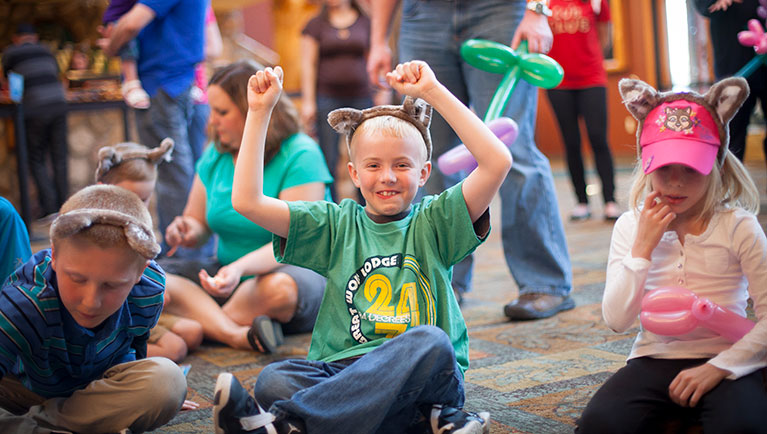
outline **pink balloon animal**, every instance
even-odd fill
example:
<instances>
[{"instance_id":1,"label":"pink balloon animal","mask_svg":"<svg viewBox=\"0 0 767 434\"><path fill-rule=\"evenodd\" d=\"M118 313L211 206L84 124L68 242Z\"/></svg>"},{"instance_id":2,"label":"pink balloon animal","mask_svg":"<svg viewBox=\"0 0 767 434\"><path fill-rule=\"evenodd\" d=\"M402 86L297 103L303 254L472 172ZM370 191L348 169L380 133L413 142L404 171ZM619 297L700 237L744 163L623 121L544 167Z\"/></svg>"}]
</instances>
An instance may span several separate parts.
<instances>
[{"instance_id":1,"label":"pink balloon animal","mask_svg":"<svg viewBox=\"0 0 767 434\"><path fill-rule=\"evenodd\" d=\"M748 21L748 30L739 32L737 38L741 45L748 47L753 47L757 55L744 65L740 70L735 73L735 76L744 77L748 77L764 64L767 64L767 36L760 22L756 19L752 19ZM757 9L757 15L763 19L767 19L767 0L759 0L759 5Z\"/></svg>"},{"instance_id":2,"label":"pink balloon animal","mask_svg":"<svg viewBox=\"0 0 767 434\"><path fill-rule=\"evenodd\" d=\"M737 36L740 43L745 46L752 46L757 54L763 54L767 53L767 33L765 33L761 23L755 19L748 20L748 30L739 32Z\"/></svg>"},{"instance_id":3,"label":"pink balloon animal","mask_svg":"<svg viewBox=\"0 0 767 434\"><path fill-rule=\"evenodd\" d=\"M477 162L465 145L460 144L440 156L437 163L439 168L443 173L448 175L456 173L462 170L469 172L473 170L477 167ZM506 117L500 117L489 122L488 126L492 132L508 146L512 145L516 139L518 131L518 127L516 123L513 119Z\"/></svg>"},{"instance_id":4,"label":"pink balloon animal","mask_svg":"<svg viewBox=\"0 0 767 434\"><path fill-rule=\"evenodd\" d=\"M640 318L640 322L645 329L658 335L671 336L685 334L690 332L699 326L706 327L732 342L738 341L755 326L754 322L731 311L723 308L706 298L701 298L686 288L670 286L650 291L643 297Z\"/></svg>"}]
</instances>

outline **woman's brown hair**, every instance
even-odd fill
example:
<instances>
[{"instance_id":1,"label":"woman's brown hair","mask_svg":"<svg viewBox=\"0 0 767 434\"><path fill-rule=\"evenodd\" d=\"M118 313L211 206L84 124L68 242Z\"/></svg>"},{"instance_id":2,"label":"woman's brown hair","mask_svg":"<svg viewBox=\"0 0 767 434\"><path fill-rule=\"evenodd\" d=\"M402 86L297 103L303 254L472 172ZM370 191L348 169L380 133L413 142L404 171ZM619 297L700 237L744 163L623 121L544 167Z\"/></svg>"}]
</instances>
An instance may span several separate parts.
<instances>
[{"instance_id":1,"label":"woman's brown hair","mask_svg":"<svg viewBox=\"0 0 767 434\"><path fill-rule=\"evenodd\" d=\"M264 68L254 62L246 60L241 60L216 70L209 82L209 86L215 85L221 88L227 94L242 113L243 117L247 115L248 108L247 95L247 86L249 77ZM300 131L300 123L298 113L291 100L283 92L273 110L265 141L264 162L268 163L278 152L283 141ZM216 147L220 152L232 151L223 147L215 131L211 131L211 136Z\"/></svg>"}]
</instances>

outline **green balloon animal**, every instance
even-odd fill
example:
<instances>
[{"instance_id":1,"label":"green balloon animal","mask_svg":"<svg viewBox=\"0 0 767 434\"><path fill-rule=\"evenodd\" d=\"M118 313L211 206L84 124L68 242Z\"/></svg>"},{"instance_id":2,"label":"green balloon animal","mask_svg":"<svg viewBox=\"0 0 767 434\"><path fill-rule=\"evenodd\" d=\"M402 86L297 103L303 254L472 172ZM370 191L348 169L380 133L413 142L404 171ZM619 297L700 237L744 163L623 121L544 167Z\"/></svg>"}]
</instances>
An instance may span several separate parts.
<instances>
[{"instance_id":1,"label":"green balloon animal","mask_svg":"<svg viewBox=\"0 0 767 434\"><path fill-rule=\"evenodd\" d=\"M472 39L463 43L460 50L461 55L466 62L483 71L504 75L491 101L484 119L486 123L500 117L504 111L515 86L520 78L535 86L548 89L553 88L560 84L564 75L562 67L553 59L543 54L527 52L527 42L523 41L516 51L506 45L489 40L477 39Z\"/></svg>"}]
</instances>

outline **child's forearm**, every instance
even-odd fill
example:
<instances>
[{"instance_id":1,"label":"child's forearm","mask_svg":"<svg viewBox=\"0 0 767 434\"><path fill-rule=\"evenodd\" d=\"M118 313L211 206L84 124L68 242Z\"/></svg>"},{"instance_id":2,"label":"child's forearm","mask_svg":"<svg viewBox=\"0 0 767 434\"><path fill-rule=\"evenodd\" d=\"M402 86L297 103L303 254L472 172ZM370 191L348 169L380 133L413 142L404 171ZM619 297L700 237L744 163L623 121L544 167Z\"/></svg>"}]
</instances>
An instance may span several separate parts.
<instances>
[{"instance_id":1,"label":"child's forearm","mask_svg":"<svg viewBox=\"0 0 767 434\"><path fill-rule=\"evenodd\" d=\"M264 144L271 113L267 113L263 116L255 115L252 111L248 111L244 125L241 144L236 161L232 191L232 204L235 209L247 217L252 213L253 203L258 201L263 194L263 184Z\"/></svg>"},{"instance_id":2,"label":"child's forearm","mask_svg":"<svg viewBox=\"0 0 767 434\"><path fill-rule=\"evenodd\" d=\"M484 122L441 84L429 91L425 98L445 119L477 161L478 166L464 182L464 195L473 221L480 217L484 212L505 178L512 164L511 154L503 142L488 128Z\"/></svg>"},{"instance_id":3,"label":"child's forearm","mask_svg":"<svg viewBox=\"0 0 767 434\"><path fill-rule=\"evenodd\" d=\"M466 106L444 87L441 85L434 88L426 98L428 102L442 115L477 161L479 168L493 172L503 178L511 166L512 158L508 149L503 143L486 125L483 121L479 118Z\"/></svg>"},{"instance_id":4,"label":"child's forearm","mask_svg":"<svg viewBox=\"0 0 767 434\"><path fill-rule=\"evenodd\" d=\"M235 168L232 192L232 206L239 213L268 231L283 237L287 237L289 225L289 210L287 205L284 201L263 195L264 149L265 138L272 112L258 113L249 110L243 131L243 136Z\"/></svg>"}]
</instances>

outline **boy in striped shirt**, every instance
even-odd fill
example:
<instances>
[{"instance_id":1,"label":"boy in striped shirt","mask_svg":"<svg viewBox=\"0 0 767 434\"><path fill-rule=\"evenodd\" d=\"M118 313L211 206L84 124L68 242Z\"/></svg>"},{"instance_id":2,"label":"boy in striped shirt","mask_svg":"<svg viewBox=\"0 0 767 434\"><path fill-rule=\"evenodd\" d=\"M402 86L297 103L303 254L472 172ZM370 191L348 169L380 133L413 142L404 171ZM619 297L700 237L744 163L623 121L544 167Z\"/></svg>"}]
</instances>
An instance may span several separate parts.
<instances>
[{"instance_id":1,"label":"boy in striped shirt","mask_svg":"<svg viewBox=\"0 0 767 434\"><path fill-rule=\"evenodd\" d=\"M168 422L182 406L186 393L186 380L178 366L164 358L146 358L146 340L162 309L165 275L152 259L161 251L153 235L150 213L134 193L116 186L96 185L81 190L64 203L50 230L52 247L39 252L9 276L0 292L0 433L25 433L51 430L110 433L128 429L135 433L154 429Z\"/></svg>"}]
</instances>

